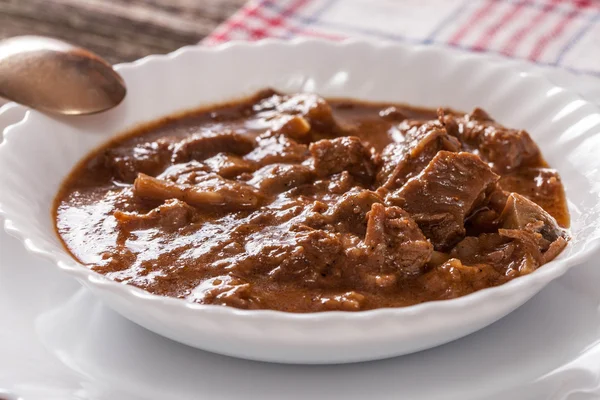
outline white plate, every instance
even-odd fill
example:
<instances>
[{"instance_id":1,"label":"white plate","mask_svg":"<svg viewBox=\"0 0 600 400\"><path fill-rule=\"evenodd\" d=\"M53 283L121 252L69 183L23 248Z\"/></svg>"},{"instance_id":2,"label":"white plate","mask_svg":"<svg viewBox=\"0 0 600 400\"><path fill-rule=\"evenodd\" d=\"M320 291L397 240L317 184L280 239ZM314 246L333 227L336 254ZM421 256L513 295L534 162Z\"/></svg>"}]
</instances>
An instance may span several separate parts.
<instances>
[{"instance_id":1,"label":"white plate","mask_svg":"<svg viewBox=\"0 0 600 400\"><path fill-rule=\"evenodd\" d=\"M14 398L21 397L25 400L160 400L167 398L196 399L200 396L217 400L233 400L242 397L249 400L287 399L292 400L342 398L349 400L384 399L407 398L457 400L536 400L541 399L568 400L597 400L600 396L600 294L595 283L600 279L598 263L588 263L566 274L513 314L474 335L432 350L391 360L346 366L320 367L296 367L255 363L212 355L165 340L136 326L105 307L70 278L28 254L17 241L0 231L0 358L0 398L7 388ZM21 107L12 105L0 111L0 132L7 124L19 121L24 113ZM585 88L589 93L598 92L598 96L591 98L600 103L600 81ZM567 81L560 79L557 84L566 85L575 77L568 73ZM523 64L518 67L532 69L531 65ZM47 323L56 316L56 323Z\"/></svg>"},{"instance_id":2,"label":"white plate","mask_svg":"<svg viewBox=\"0 0 600 400\"><path fill-rule=\"evenodd\" d=\"M75 119L55 119L31 111L22 122L9 128L0 151L0 183L0 213L6 214L8 231L22 239L29 250L57 263L60 268L80 280L118 312L145 327L173 339L204 349L245 358L292 363L326 363L370 360L408 353L448 342L482 328L517 308L573 265L583 262L600 243L599 159L596 155L600 149L600 110L574 94L552 85L547 80L525 74L474 55L462 55L443 49L353 42L339 43L300 40L291 42L267 41L256 44L240 43L208 49L198 47L186 48L167 56L151 57L120 68L128 86L128 96L122 105L107 114ZM62 248L54 233L49 215L53 197L61 180L78 160L109 137L129 127L176 111L249 93L266 86L288 91L310 90L329 96L355 97L370 100L407 102L424 106L447 105L461 110L482 106L501 122L510 126L528 129L551 164L559 169L568 192L574 238L559 258L528 276L454 300L427 303L411 307L351 313L336 312L300 315L270 311L247 311L223 307L192 304L184 301L151 295L133 287L115 283L76 263ZM215 79L224 73L227 79Z\"/></svg>"},{"instance_id":3,"label":"white plate","mask_svg":"<svg viewBox=\"0 0 600 400\"><path fill-rule=\"evenodd\" d=\"M252 362L212 354L176 343L137 326L108 308L89 291L53 266L28 254L17 241L2 232L0 238L0 399L4 388L23 400L194 400L201 399L224 400L335 400L389 400L393 399L450 400L598 400L600 395L600 270L597 263L580 266L554 282L521 308L500 321L470 336L431 350L383 361L333 366L297 366Z\"/></svg>"}]
</instances>

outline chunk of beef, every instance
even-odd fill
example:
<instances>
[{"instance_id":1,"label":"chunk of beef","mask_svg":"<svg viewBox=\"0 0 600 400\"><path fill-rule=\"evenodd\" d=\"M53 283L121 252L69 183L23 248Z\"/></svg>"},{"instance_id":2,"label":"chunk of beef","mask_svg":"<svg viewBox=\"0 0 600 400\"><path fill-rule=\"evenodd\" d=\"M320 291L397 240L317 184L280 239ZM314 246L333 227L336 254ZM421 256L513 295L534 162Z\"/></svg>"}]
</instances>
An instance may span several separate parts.
<instances>
[{"instance_id":1,"label":"chunk of beef","mask_svg":"<svg viewBox=\"0 0 600 400\"><path fill-rule=\"evenodd\" d=\"M224 275L205 280L198 286L187 296L187 300L198 303L223 305L245 309L256 309L261 308L262 298L254 292L252 284L240 278L228 275Z\"/></svg>"},{"instance_id":2,"label":"chunk of beef","mask_svg":"<svg viewBox=\"0 0 600 400\"><path fill-rule=\"evenodd\" d=\"M541 264L554 258L567 245L567 237L564 231L558 225L555 219L542 208L527 198L516 193L511 193L508 199L505 207L500 216L501 226L499 233L503 236L511 238L518 241L527 248L530 254Z\"/></svg>"},{"instance_id":3,"label":"chunk of beef","mask_svg":"<svg viewBox=\"0 0 600 400\"><path fill-rule=\"evenodd\" d=\"M465 227L467 232L467 236L477 236L482 233L488 233L497 232L500 223L499 216L504 208L510 193L502 190L498 183L489 192L489 193L485 198L470 214L465 221Z\"/></svg>"},{"instance_id":4,"label":"chunk of beef","mask_svg":"<svg viewBox=\"0 0 600 400\"><path fill-rule=\"evenodd\" d=\"M130 231L148 229L152 227L159 227L167 230L178 229L188 224L193 218L196 213L196 210L183 201L175 199L168 199L163 204L147 213L143 214L136 212L126 212L118 210L113 214L119 225Z\"/></svg>"},{"instance_id":5,"label":"chunk of beef","mask_svg":"<svg viewBox=\"0 0 600 400\"><path fill-rule=\"evenodd\" d=\"M342 137L330 140L325 139L311 144L309 148L311 153L314 158L314 166L317 173L321 176L327 176L346 171L355 177L365 182L371 182L375 175L376 171L376 165L374 161L371 149L364 145L359 138L350 136L351 137Z\"/></svg>"},{"instance_id":6,"label":"chunk of beef","mask_svg":"<svg viewBox=\"0 0 600 400\"><path fill-rule=\"evenodd\" d=\"M493 121L485 111L476 108L472 113L460 118L453 115L440 115L440 120L447 128L448 132L457 136L468 151L472 151L479 155L492 166L495 172L502 174L508 173L522 166L538 163L540 156L540 152L537 146L526 131L506 128Z\"/></svg>"},{"instance_id":7,"label":"chunk of beef","mask_svg":"<svg viewBox=\"0 0 600 400\"><path fill-rule=\"evenodd\" d=\"M197 161L193 160L187 163L175 164L170 166L163 172L156 177L162 179L181 184L194 184L205 175L210 172L210 168L206 165Z\"/></svg>"},{"instance_id":8,"label":"chunk of beef","mask_svg":"<svg viewBox=\"0 0 600 400\"><path fill-rule=\"evenodd\" d=\"M503 128L497 128L491 129L487 128L479 140L479 153L483 159L488 161L495 171L501 173L505 173L527 164L535 162L539 159L539 149L525 130L515 130Z\"/></svg>"},{"instance_id":9,"label":"chunk of beef","mask_svg":"<svg viewBox=\"0 0 600 400\"><path fill-rule=\"evenodd\" d=\"M272 164L264 167L254 173L252 178L246 183L258 188L261 192L265 192L270 194L281 193L303 184L311 182L315 176L314 172L309 167L299 164Z\"/></svg>"},{"instance_id":10,"label":"chunk of beef","mask_svg":"<svg viewBox=\"0 0 600 400\"><path fill-rule=\"evenodd\" d=\"M220 153L226 153L238 155L244 155L253 150L256 144L254 140L248 136L233 132L206 132L199 134L195 134L188 137L175 144L173 151L172 163L183 163L192 160L196 160L200 161Z\"/></svg>"},{"instance_id":11,"label":"chunk of beef","mask_svg":"<svg viewBox=\"0 0 600 400\"><path fill-rule=\"evenodd\" d=\"M440 300L456 298L482 289L503 283L506 279L501 273L495 270L492 266L484 264L469 265L465 265L458 259L452 258L440 266L434 268L425 274L422 280L424 286L423 291L429 293L432 299L436 299Z\"/></svg>"},{"instance_id":12,"label":"chunk of beef","mask_svg":"<svg viewBox=\"0 0 600 400\"><path fill-rule=\"evenodd\" d=\"M340 197L327 211L324 215L326 223L335 227L336 231L345 232L350 232L362 236L365 234L367 227L367 215L371 210L374 203L383 203L383 199L374 192L358 188L354 188Z\"/></svg>"},{"instance_id":13,"label":"chunk of beef","mask_svg":"<svg viewBox=\"0 0 600 400\"><path fill-rule=\"evenodd\" d=\"M269 275L273 280L281 282L301 282L305 285L324 288L339 286L345 256L340 234L317 229L313 229L305 225L294 225L286 232L276 231L277 237L272 241L264 241L264 235L253 242L252 249L260 257L261 265L274 267Z\"/></svg>"},{"instance_id":14,"label":"chunk of beef","mask_svg":"<svg viewBox=\"0 0 600 400\"><path fill-rule=\"evenodd\" d=\"M406 115L397 108L398 107L392 106L388 106L379 111L379 116L384 119L394 122L399 122L403 121L407 119Z\"/></svg>"},{"instance_id":15,"label":"chunk of beef","mask_svg":"<svg viewBox=\"0 0 600 400\"><path fill-rule=\"evenodd\" d=\"M255 167L253 163L234 155L224 153L220 153L210 158L205 160L204 163L211 171L216 173L225 178L230 179L243 173L255 171Z\"/></svg>"},{"instance_id":16,"label":"chunk of beef","mask_svg":"<svg viewBox=\"0 0 600 400\"><path fill-rule=\"evenodd\" d=\"M465 236L464 220L476 206L484 200L487 192L499 178L490 168L475 155L466 152L454 153L446 151L440 151L420 174L407 182L404 186L388 196L388 201L392 204L397 205L409 212L433 244L436 250L443 251L449 249Z\"/></svg>"},{"instance_id":17,"label":"chunk of beef","mask_svg":"<svg viewBox=\"0 0 600 400\"><path fill-rule=\"evenodd\" d=\"M236 210L253 209L259 206L263 196L250 186L239 182L226 180L214 174L204 176L204 180L195 185L183 185L160 179L154 178L144 174L139 174L134 183L134 194L138 197L160 201L171 199L178 199L196 207L204 208L217 207L224 210Z\"/></svg>"},{"instance_id":18,"label":"chunk of beef","mask_svg":"<svg viewBox=\"0 0 600 400\"><path fill-rule=\"evenodd\" d=\"M540 207L526 198L512 192L508 197L503 211L498 220L498 233L482 234L476 237L467 237L459 243L452 250L450 255L459 259L466 264L488 264L510 276L527 274L533 271L556 256L566 246L566 239L563 232L557 225L553 218Z\"/></svg>"},{"instance_id":19,"label":"chunk of beef","mask_svg":"<svg viewBox=\"0 0 600 400\"><path fill-rule=\"evenodd\" d=\"M123 146L107 149L103 158L105 167L109 170L116 179L123 182L132 183L136 178L138 173L143 173L151 175L159 174L169 163L172 153L169 140L159 140L150 142L136 143L129 146Z\"/></svg>"},{"instance_id":20,"label":"chunk of beef","mask_svg":"<svg viewBox=\"0 0 600 400\"><path fill-rule=\"evenodd\" d=\"M308 146L299 143L283 135L265 135L258 138L258 146L243 158L260 166L277 163L300 163L309 157Z\"/></svg>"},{"instance_id":21,"label":"chunk of beef","mask_svg":"<svg viewBox=\"0 0 600 400\"><path fill-rule=\"evenodd\" d=\"M311 126L307 119L298 115L283 115L278 118L276 123L273 123L271 130L276 134L282 134L292 138L301 142L307 142L311 140L309 134L311 130Z\"/></svg>"},{"instance_id":22,"label":"chunk of beef","mask_svg":"<svg viewBox=\"0 0 600 400\"><path fill-rule=\"evenodd\" d=\"M450 253L450 256L461 260L463 264L470 265L477 265L484 264L493 266L500 273L509 276L514 276L515 274L528 273L535 269L541 265L539 257L537 257L537 250L533 252L525 246L518 242L497 233L486 233L476 237L472 236L467 237L457 244Z\"/></svg>"},{"instance_id":23,"label":"chunk of beef","mask_svg":"<svg viewBox=\"0 0 600 400\"><path fill-rule=\"evenodd\" d=\"M382 277L386 275L400 273L400 275L414 275L420 273L432 255L432 246L426 239L417 225L404 210L397 207L387 207L379 203L374 203L369 213L365 238L363 243L367 260L364 261L368 275L374 278L374 283L383 282Z\"/></svg>"},{"instance_id":24,"label":"chunk of beef","mask_svg":"<svg viewBox=\"0 0 600 400\"><path fill-rule=\"evenodd\" d=\"M508 198L505 207L500 216L501 226L504 229L523 230L540 233L545 240L552 242L556 240L560 237L565 237L565 233L558 225L555 219L540 206L523 196L516 193L511 193Z\"/></svg>"},{"instance_id":25,"label":"chunk of beef","mask_svg":"<svg viewBox=\"0 0 600 400\"><path fill-rule=\"evenodd\" d=\"M568 214L563 212L565 206L564 191L560 178L556 170L549 168L531 167L529 168L520 168L518 172L505 175L501 177L499 184L504 190L521 194L539 205L550 213L557 221L560 226L568 226L569 222Z\"/></svg>"},{"instance_id":26,"label":"chunk of beef","mask_svg":"<svg viewBox=\"0 0 600 400\"><path fill-rule=\"evenodd\" d=\"M365 296L355 291L349 291L344 293L327 295L317 295L312 300L314 303L320 305L323 310L359 311L363 307L366 299Z\"/></svg>"},{"instance_id":27,"label":"chunk of beef","mask_svg":"<svg viewBox=\"0 0 600 400\"><path fill-rule=\"evenodd\" d=\"M267 119L281 118L281 114L286 115L299 115L306 119L309 125L321 131L326 131L335 128L335 122L331 108L327 102L322 98L312 93L298 93L300 94L288 95L275 94L266 98L254 105L253 109L259 117Z\"/></svg>"},{"instance_id":28,"label":"chunk of beef","mask_svg":"<svg viewBox=\"0 0 600 400\"><path fill-rule=\"evenodd\" d=\"M411 178L419 174L440 150L445 150L454 152L459 151L461 146L459 142L455 137L448 135L443 128L434 123L426 123L418 126L413 126L404 131L405 141L388 145L382 152L383 165L377 176L377 183L381 186L389 190L393 190L402 186Z\"/></svg>"}]
</instances>

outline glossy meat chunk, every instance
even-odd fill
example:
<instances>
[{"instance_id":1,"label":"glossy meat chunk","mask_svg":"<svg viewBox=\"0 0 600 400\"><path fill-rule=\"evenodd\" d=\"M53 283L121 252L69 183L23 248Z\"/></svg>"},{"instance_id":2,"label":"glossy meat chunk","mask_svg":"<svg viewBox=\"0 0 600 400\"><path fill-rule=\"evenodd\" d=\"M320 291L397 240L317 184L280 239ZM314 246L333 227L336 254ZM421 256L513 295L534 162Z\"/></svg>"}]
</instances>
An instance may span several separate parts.
<instances>
[{"instance_id":1,"label":"glossy meat chunk","mask_svg":"<svg viewBox=\"0 0 600 400\"><path fill-rule=\"evenodd\" d=\"M213 207L221 207L228 210L249 209L257 207L263 197L250 186L232 181L228 182L216 175L205 175L206 179L195 185L186 185L176 184L165 180L154 178L144 174L139 174L134 183L134 191L135 195L145 199L161 201L172 199L178 199L193 206L202 208Z\"/></svg>"},{"instance_id":2,"label":"glossy meat chunk","mask_svg":"<svg viewBox=\"0 0 600 400\"><path fill-rule=\"evenodd\" d=\"M440 151L422 172L389 196L388 201L399 206L408 211L424 232L426 237L431 240L436 250L444 251L449 249L465 236L464 220L480 201L484 200L487 189L500 178L484 163L475 155L463 152L459 153Z\"/></svg>"},{"instance_id":3,"label":"glossy meat chunk","mask_svg":"<svg viewBox=\"0 0 600 400\"><path fill-rule=\"evenodd\" d=\"M564 235L562 230L558 225L555 219L541 207L525 197L516 193L511 193L508 198L505 207L500 216L501 226L504 229L522 230L534 232L538 232L547 240L551 242Z\"/></svg>"},{"instance_id":4,"label":"glossy meat chunk","mask_svg":"<svg viewBox=\"0 0 600 400\"><path fill-rule=\"evenodd\" d=\"M255 146L254 140L247 136L232 132L217 133L211 132L193 135L175 144L173 151L173 163L180 163L187 162L191 160L202 160L220 153L229 153L239 155L243 155L252 151Z\"/></svg>"},{"instance_id":5,"label":"glossy meat chunk","mask_svg":"<svg viewBox=\"0 0 600 400\"><path fill-rule=\"evenodd\" d=\"M261 166L277 163L288 162L302 162L309 156L308 147L293 140L284 135L269 135L271 134L257 138L258 145L254 150L247 154L244 158Z\"/></svg>"},{"instance_id":6,"label":"glossy meat chunk","mask_svg":"<svg viewBox=\"0 0 600 400\"><path fill-rule=\"evenodd\" d=\"M410 217L408 213L398 207L386 207L379 203L374 203L368 215L367 229L364 241L364 245L366 249L368 272L375 275L375 279L379 276L398 272L404 275L415 275L419 273L430 259L433 249L417 225Z\"/></svg>"},{"instance_id":7,"label":"glossy meat chunk","mask_svg":"<svg viewBox=\"0 0 600 400\"><path fill-rule=\"evenodd\" d=\"M309 148L314 160L314 168L322 176L332 175L343 171L347 171L355 177L363 181L369 182L373 179L376 170L376 166L369 148L363 144L359 138L350 136L351 137L343 137L330 140L325 139L312 143Z\"/></svg>"},{"instance_id":8,"label":"glossy meat chunk","mask_svg":"<svg viewBox=\"0 0 600 400\"><path fill-rule=\"evenodd\" d=\"M281 193L303 184L311 182L315 175L313 170L303 165L291 164L272 164L264 167L254 173L252 178L247 183L254 186L262 192L270 194Z\"/></svg>"},{"instance_id":9,"label":"glossy meat chunk","mask_svg":"<svg viewBox=\"0 0 600 400\"><path fill-rule=\"evenodd\" d=\"M497 285L506 281L492 266L485 264L465 265L458 259L452 258L440 266L424 274L422 283L424 288L434 297L439 300L456 298L489 287Z\"/></svg>"},{"instance_id":10,"label":"glossy meat chunk","mask_svg":"<svg viewBox=\"0 0 600 400\"><path fill-rule=\"evenodd\" d=\"M383 151L381 156L383 161L383 165L377 176L377 181L380 186L390 190L398 188L405 184L409 179L419 174L435 156L439 151L444 150L456 152L460 150L461 146L458 140L454 137L449 135L444 128L434 122L415 126L408 125L404 132L405 141L388 145Z\"/></svg>"},{"instance_id":11,"label":"glossy meat chunk","mask_svg":"<svg viewBox=\"0 0 600 400\"><path fill-rule=\"evenodd\" d=\"M160 173L168 164L172 155L172 151L169 142L164 140L160 140L150 143L137 143L130 146L112 149L107 149L103 154L101 162L103 166L107 168L116 179L123 182L132 183L136 178L138 173L143 173L153 175Z\"/></svg>"},{"instance_id":12,"label":"glossy meat chunk","mask_svg":"<svg viewBox=\"0 0 600 400\"><path fill-rule=\"evenodd\" d=\"M154 227L168 230L182 228L192 221L196 213L195 209L182 201L174 198L165 201L163 204L146 213L117 211L113 214L119 225L123 226L128 230L133 230L148 229Z\"/></svg>"},{"instance_id":13,"label":"glossy meat chunk","mask_svg":"<svg viewBox=\"0 0 600 400\"><path fill-rule=\"evenodd\" d=\"M330 130L334 129L336 125L330 105L321 97L311 93L299 93L301 94L289 95L274 94L265 98L254 105L253 110L257 113L257 117L263 118L275 122L275 129L278 130L290 120L289 116L302 116L306 121L309 127L313 127L320 130ZM297 137L302 135L292 135Z\"/></svg>"},{"instance_id":14,"label":"glossy meat chunk","mask_svg":"<svg viewBox=\"0 0 600 400\"><path fill-rule=\"evenodd\" d=\"M453 115L446 115L442 112L439 118L447 128L448 132L458 137L461 142L470 150L474 151L492 166L495 172L502 174L511 172L523 166L530 166L539 163L540 155L539 149L526 131L506 128L498 124L486 113L480 109L476 109L471 113L458 118Z\"/></svg>"}]
</instances>

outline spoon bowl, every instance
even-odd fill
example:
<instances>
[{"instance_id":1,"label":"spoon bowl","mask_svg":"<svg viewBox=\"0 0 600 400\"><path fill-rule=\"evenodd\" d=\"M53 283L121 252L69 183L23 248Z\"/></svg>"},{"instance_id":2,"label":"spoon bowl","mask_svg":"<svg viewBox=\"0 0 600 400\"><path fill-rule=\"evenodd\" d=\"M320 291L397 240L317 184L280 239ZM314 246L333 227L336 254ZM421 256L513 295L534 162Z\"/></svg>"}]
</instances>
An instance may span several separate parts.
<instances>
[{"instance_id":1,"label":"spoon bowl","mask_svg":"<svg viewBox=\"0 0 600 400\"><path fill-rule=\"evenodd\" d=\"M122 101L126 93L124 82L108 63L93 53L57 39L37 36L20 36L0 41L0 97L19 103L44 112L67 115L81 115L98 113L114 107Z\"/></svg>"}]
</instances>

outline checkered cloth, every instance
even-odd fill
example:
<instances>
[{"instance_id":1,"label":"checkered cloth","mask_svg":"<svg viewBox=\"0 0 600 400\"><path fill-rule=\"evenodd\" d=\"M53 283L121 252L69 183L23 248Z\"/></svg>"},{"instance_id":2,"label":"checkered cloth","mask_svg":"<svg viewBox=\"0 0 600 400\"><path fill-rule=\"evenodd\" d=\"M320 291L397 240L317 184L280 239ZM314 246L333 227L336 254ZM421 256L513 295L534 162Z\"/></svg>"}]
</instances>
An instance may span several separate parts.
<instances>
[{"instance_id":1,"label":"checkered cloth","mask_svg":"<svg viewBox=\"0 0 600 400\"><path fill-rule=\"evenodd\" d=\"M600 77L600 0L252 0L207 38L204 43L211 45L233 40L255 40L267 37L289 38L299 36L339 40L350 37L376 39L412 43L444 45L466 50L493 53L504 56L528 60L541 65L560 67L573 71Z\"/></svg>"}]
</instances>

